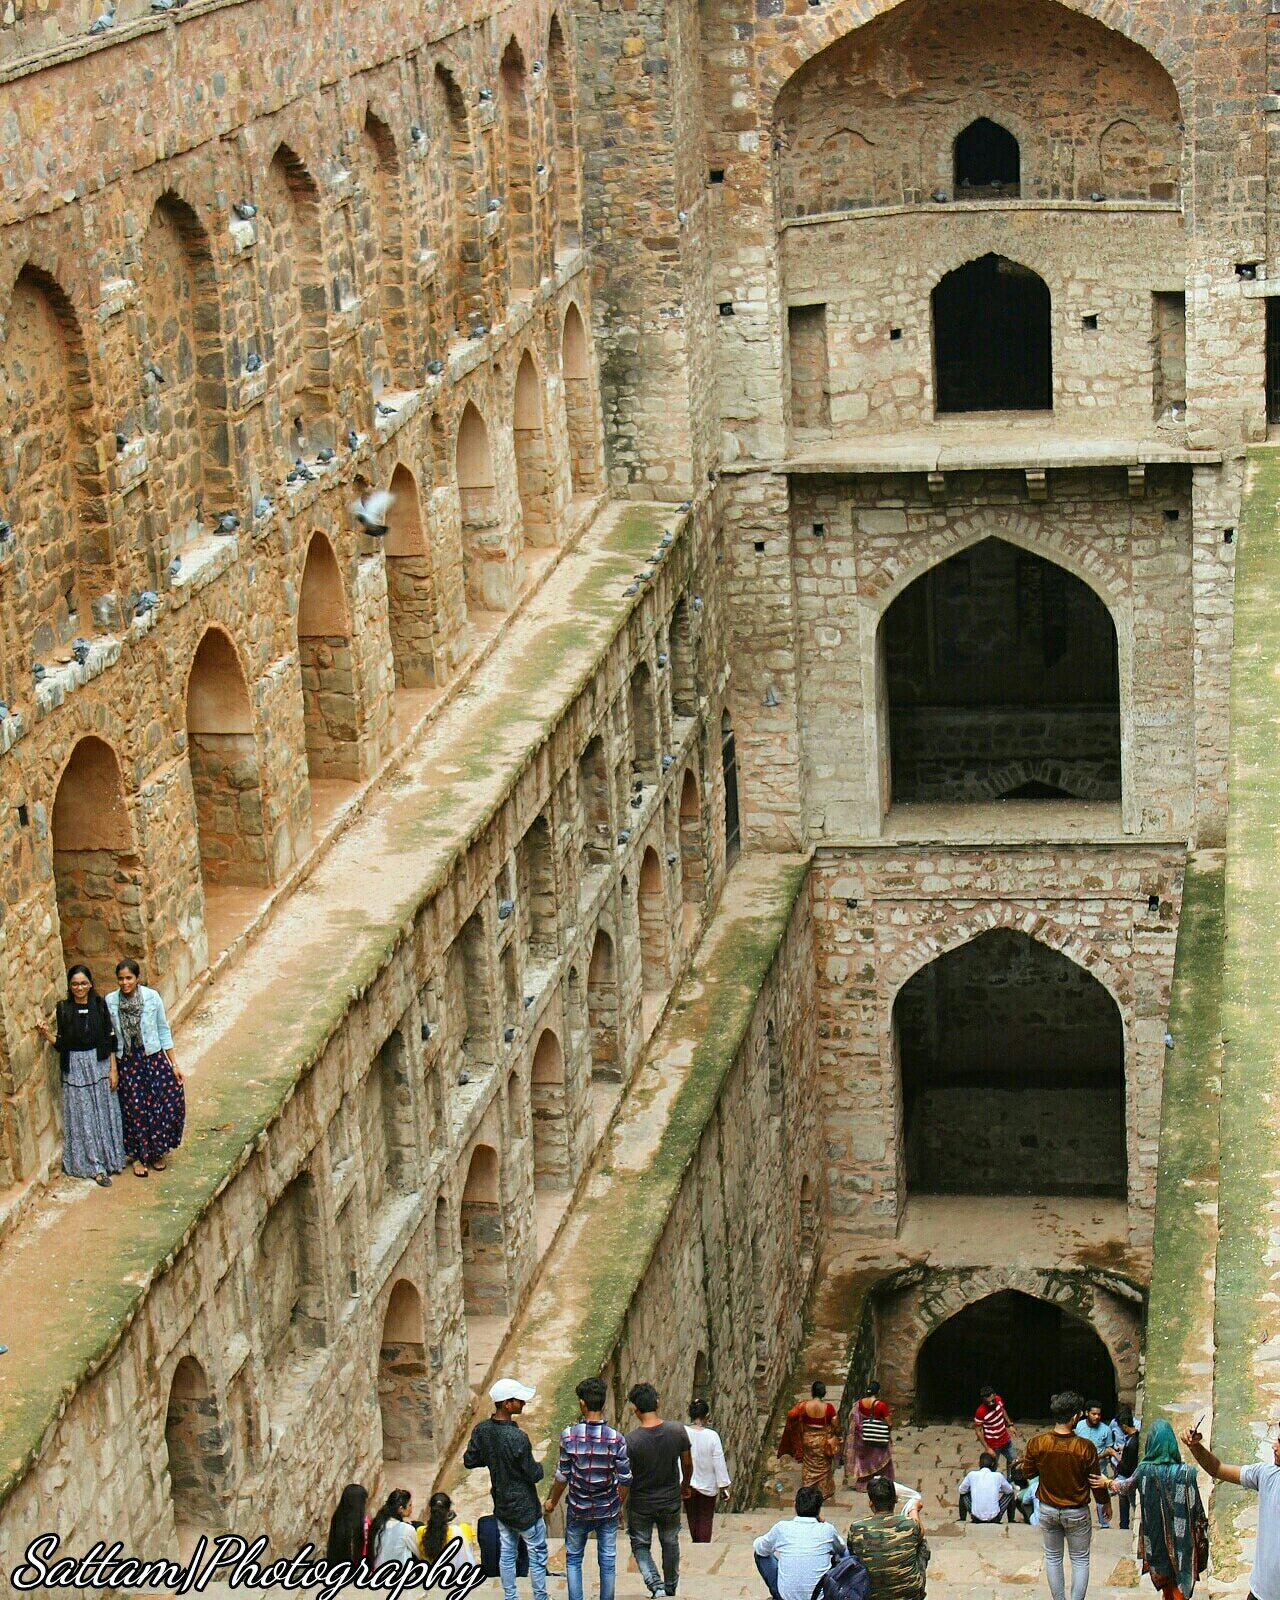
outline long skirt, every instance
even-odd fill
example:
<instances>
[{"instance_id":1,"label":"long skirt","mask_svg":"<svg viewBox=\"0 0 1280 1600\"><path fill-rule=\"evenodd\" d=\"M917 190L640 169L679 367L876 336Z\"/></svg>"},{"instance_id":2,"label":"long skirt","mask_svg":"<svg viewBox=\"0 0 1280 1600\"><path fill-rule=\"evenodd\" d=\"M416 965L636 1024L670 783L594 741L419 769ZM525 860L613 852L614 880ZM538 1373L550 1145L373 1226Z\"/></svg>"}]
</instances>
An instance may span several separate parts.
<instances>
[{"instance_id":1,"label":"long skirt","mask_svg":"<svg viewBox=\"0 0 1280 1600\"><path fill-rule=\"evenodd\" d=\"M715 1494L707 1495L700 1492L695 1489L691 1489L689 1498L684 1502L691 1540L695 1543L708 1543L711 1539L717 1498Z\"/></svg>"},{"instance_id":2,"label":"long skirt","mask_svg":"<svg viewBox=\"0 0 1280 1600\"><path fill-rule=\"evenodd\" d=\"M845 1480L857 1489L865 1489L871 1478L877 1474L893 1479L894 1471L891 1445L870 1444L862 1440L859 1408L855 1405L845 1449Z\"/></svg>"},{"instance_id":3,"label":"long skirt","mask_svg":"<svg viewBox=\"0 0 1280 1600\"><path fill-rule=\"evenodd\" d=\"M118 1065L119 1098L122 1116L125 1151L131 1160L152 1164L181 1143L185 1121L185 1093L164 1053L146 1055L139 1046L120 1057Z\"/></svg>"},{"instance_id":4,"label":"long skirt","mask_svg":"<svg viewBox=\"0 0 1280 1600\"><path fill-rule=\"evenodd\" d=\"M831 1432L826 1421L815 1423L806 1420L804 1424L804 1439L801 1466L802 1486L818 1485L825 1499L829 1499L835 1494L834 1459L827 1455L825 1446Z\"/></svg>"},{"instance_id":5,"label":"long skirt","mask_svg":"<svg viewBox=\"0 0 1280 1600\"><path fill-rule=\"evenodd\" d=\"M90 1179L101 1173L119 1173L125 1164L121 1110L117 1093L109 1084L109 1061L99 1061L95 1050L69 1052L67 1072L62 1081L64 1136L62 1164L64 1174Z\"/></svg>"}]
</instances>

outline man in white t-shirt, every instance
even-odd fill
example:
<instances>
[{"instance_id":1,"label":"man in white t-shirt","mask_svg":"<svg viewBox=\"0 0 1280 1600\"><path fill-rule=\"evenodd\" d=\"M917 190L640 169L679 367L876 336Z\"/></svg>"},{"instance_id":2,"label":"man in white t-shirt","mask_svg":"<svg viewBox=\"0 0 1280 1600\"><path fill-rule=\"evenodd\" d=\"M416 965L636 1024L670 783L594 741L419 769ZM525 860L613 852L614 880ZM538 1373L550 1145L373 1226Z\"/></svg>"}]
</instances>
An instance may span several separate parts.
<instances>
[{"instance_id":1,"label":"man in white t-shirt","mask_svg":"<svg viewBox=\"0 0 1280 1600\"><path fill-rule=\"evenodd\" d=\"M1205 1446L1198 1430L1190 1429L1182 1434L1182 1440L1199 1465L1215 1479L1240 1485L1259 1494L1257 1534L1253 1565L1250 1577L1250 1600L1280 1600L1280 1437L1272 1444L1272 1464L1256 1462L1241 1467L1225 1464Z\"/></svg>"},{"instance_id":2,"label":"man in white t-shirt","mask_svg":"<svg viewBox=\"0 0 1280 1600\"><path fill-rule=\"evenodd\" d=\"M1015 1487L996 1467L996 1456L985 1450L981 1455L978 1469L968 1472L959 1485L959 1520L963 1522L970 1517L974 1522L991 1523L999 1522L1007 1514L1013 1521L1013 1508L1016 1491Z\"/></svg>"}]
</instances>

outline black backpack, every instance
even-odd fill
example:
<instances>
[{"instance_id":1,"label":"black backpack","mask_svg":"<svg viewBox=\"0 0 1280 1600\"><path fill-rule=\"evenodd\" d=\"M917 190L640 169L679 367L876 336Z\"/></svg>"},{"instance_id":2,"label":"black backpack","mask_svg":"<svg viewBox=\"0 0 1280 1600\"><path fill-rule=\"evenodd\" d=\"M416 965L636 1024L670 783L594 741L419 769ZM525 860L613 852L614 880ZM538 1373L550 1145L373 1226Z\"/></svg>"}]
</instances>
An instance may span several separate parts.
<instances>
[{"instance_id":1,"label":"black backpack","mask_svg":"<svg viewBox=\"0 0 1280 1600\"><path fill-rule=\"evenodd\" d=\"M812 1600L869 1600L871 1593L871 1580L869 1572L860 1558L852 1554L846 1554L835 1561L828 1571L820 1577L813 1591Z\"/></svg>"}]
</instances>

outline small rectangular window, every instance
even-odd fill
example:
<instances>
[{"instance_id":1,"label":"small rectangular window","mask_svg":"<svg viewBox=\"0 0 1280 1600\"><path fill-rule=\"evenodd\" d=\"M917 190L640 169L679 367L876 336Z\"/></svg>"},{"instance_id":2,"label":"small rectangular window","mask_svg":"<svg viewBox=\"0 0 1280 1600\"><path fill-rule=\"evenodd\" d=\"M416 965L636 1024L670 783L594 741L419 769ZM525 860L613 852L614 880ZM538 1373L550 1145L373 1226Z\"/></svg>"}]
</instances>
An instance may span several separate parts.
<instances>
[{"instance_id":1,"label":"small rectangular window","mask_svg":"<svg viewBox=\"0 0 1280 1600\"><path fill-rule=\"evenodd\" d=\"M830 395L826 304L791 306L788 310L788 333L792 418L792 426L800 430L830 427Z\"/></svg>"},{"instance_id":2,"label":"small rectangular window","mask_svg":"<svg viewBox=\"0 0 1280 1600\"><path fill-rule=\"evenodd\" d=\"M1154 414L1158 418L1174 408L1186 406L1185 297L1184 293L1158 292L1152 296L1152 342Z\"/></svg>"},{"instance_id":3,"label":"small rectangular window","mask_svg":"<svg viewBox=\"0 0 1280 1600\"><path fill-rule=\"evenodd\" d=\"M1269 296L1265 301L1266 311L1266 384L1267 418L1269 424L1280 423L1280 300Z\"/></svg>"}]
</instances>

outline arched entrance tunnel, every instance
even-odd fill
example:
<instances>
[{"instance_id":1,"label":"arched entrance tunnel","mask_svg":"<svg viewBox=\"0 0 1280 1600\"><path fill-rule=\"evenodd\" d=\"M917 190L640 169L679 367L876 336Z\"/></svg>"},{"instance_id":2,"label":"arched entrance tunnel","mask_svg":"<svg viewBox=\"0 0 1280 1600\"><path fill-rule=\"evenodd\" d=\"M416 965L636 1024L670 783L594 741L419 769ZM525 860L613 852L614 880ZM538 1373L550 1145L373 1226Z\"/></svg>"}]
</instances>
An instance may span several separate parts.
<instances>
[{"instance_id":1,"label":"arched entrance tunnel","mask_svg":"<svg viewBox=\"0 0 1280 1600\"><path fill-rule=\"evenodd\" d=\"M997 1388L1014 1420L1047 1418L1051 1394L1069 1388L1103 1405L1105 1417L1112 1417L1117 1399L1116 1373L1110 1354L1098 1333L1082 1318L1054 1304L1015 1290L1002 1290L964 1308L932 1332L921 1345L917 1359L915 1420L919 1423L971 1417L984 1383ZM1020 1442L1025 1442L1026 1430L1014 1428Z\"/></svg>"},{"instance_id":2,"label":"arched entrance tunnel","mask_svg":"<svg viewBox=\"0 0 1280 1600\"><path fill-rule=\"evenodd\" d=\"M1015 1194L1124 1196L1126 1189L1125 1071L1123 1022L1117 1005L1105 987L1084 968L1018 930L994 929L943 955L914 974L899 991L892 1015L901 1071L907 1191L940 1194Z\"/></svg>"}]
</instances>

